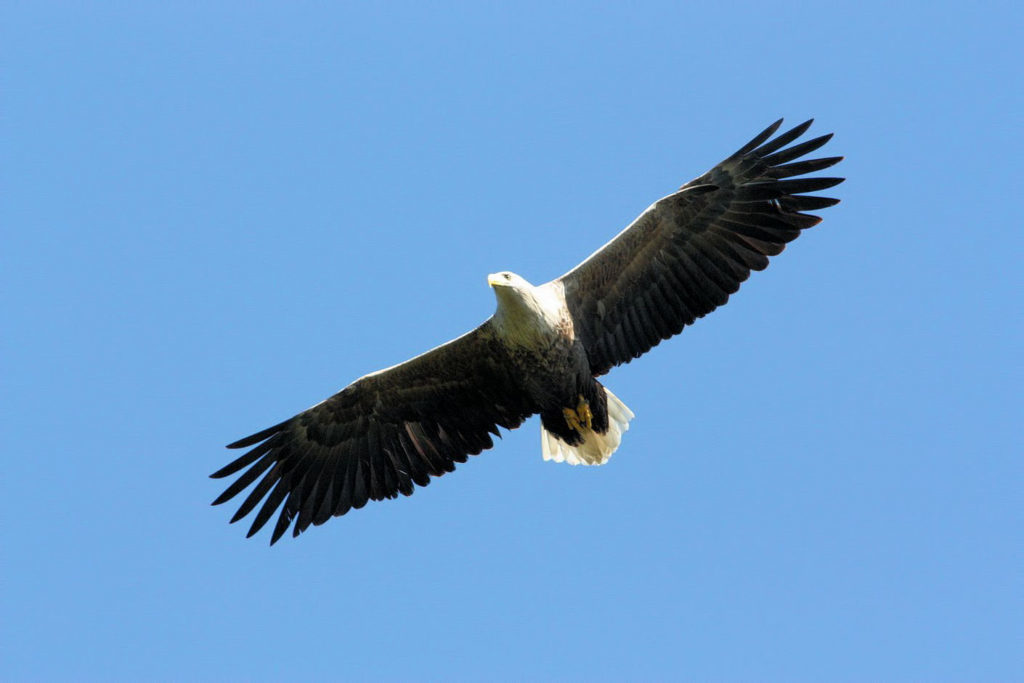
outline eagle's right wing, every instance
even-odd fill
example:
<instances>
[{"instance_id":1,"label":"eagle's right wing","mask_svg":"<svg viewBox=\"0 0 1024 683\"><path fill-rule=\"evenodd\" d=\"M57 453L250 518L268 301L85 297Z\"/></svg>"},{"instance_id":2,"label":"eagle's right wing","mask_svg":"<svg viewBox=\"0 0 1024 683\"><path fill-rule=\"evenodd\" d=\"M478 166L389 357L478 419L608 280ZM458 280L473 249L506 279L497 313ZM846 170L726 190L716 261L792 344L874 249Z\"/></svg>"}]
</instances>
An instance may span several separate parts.
<instances>
[{"instance_id":1,"label":"eagle's right wing","mask_svg":"<svg viewBox=\"0 0 1024 683\"><path fill-rule=\"evenodd\" d=\"M490 434L498 435L498 427L513 429L536 410L520 391L504 347L496 341L489 320L475 330L397 366L364 376L328 399L282 423L231 444L228 448L252 448L247 452L211 476L219 479L249 468L213 502L220 505L259 480L230 521L239 521L263 501L247 535L253 535L282 507L270 541L275 543L294 519L294 535L373 500L412 494L415 485L426 486L432 476L440 476L493 444Z\"/></svg>"}]
</instances>

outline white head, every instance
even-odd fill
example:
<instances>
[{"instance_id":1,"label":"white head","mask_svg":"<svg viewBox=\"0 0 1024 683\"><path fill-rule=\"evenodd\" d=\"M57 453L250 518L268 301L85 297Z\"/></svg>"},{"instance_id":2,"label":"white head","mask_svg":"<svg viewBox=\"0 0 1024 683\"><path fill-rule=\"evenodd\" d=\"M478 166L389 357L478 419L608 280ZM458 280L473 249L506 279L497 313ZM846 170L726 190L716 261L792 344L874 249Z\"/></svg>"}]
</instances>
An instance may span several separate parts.
<instances>
[{"instance_id":1,"label":"white head","mask_svg":"<svg viewBox=\"0 0 1024 683\"><path fill-rule=\"evenodd\" d=\"M532 289L533 287L530 283L520 276L510 271L503 271L501 272L488 275L487 281L489 285L495 289L496 295L500 298L503 292L508 292L511 290L520 290L527 291Z\"/></svg>"},{"instance_id":2,"label":"white head","mask_svg":"<svg viewBox=\"0 0 1024 683\"><path fill-rule=\"evenodd\" d=\"M505 331L506 335L517 338L535 336L553 328L566 315L564 299L559 295L561 288L551 288L550 284L536 287L517 274L507 271L488 275L488 284L494 289L498 304L494 319L497 326Z\"/></svg>"},{"instance_id":3,"label":"white head","mask_svg":"<svg viewBox=\"0 0 1024 683\"><path fill-rule=\"evenodd\" d=\"M520 276L509 271L504 271L488 275L488 283L494 290L497 299L499 311L504 310L509 311L525 307L534 308L536 304L533 304L535 288L530 283Z\"/></svg>"},{"instance_id":4,"label":"white head","mask_svg":"<svg viewBox=\"0 0 1024 683\"><path fill-rule=\"evenodd\" d=\"M488 275L488 283L494 290L497 301L496 317L504 323L511 320L523 320L535 318L538 314L538 305L535 299L533 286L522 277L509 271L504 271Z\"/></svg>"}]
</instances>

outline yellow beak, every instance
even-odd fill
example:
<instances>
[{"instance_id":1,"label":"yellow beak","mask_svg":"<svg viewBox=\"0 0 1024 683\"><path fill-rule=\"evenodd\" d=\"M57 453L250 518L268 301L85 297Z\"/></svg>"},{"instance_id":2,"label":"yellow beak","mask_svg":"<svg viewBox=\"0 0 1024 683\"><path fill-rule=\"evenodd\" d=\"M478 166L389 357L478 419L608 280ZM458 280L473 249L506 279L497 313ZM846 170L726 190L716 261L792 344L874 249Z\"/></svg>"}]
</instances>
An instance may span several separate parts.
<instances>
[{"instance_id":1,"label":"yellow beak","mask_svg":"<svg viewBox=\"0 0 1024 683\"><path fill-rule=\"evenodd\" d=\"M489 274L487 278L487 282L489 286L495 287L503 284L503 279L497 274Z\"/></svg>"}]
</instances>

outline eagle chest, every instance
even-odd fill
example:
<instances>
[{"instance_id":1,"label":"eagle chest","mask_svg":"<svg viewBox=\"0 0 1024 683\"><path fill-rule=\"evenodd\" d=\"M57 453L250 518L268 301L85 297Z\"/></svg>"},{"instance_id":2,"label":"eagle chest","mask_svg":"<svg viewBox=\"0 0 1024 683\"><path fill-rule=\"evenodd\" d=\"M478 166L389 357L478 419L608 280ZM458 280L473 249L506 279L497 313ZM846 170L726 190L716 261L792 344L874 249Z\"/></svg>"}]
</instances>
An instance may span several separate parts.
<instances>
[{"instance_id":1,"label":"eagle chest","mask_svg":"<svg viewBox=\"0 0 1024 683\"><path fill-rule=\"evenodd\" d=\"M510 362L523 389L540 403L545 404L557 397L561 398L562 394L575 394L581 375L586 373L587 364L585 350L572 336L571 325L558 325L533 336L527 344L513 343L506 346Z\"/></svg>"}]
</instances>

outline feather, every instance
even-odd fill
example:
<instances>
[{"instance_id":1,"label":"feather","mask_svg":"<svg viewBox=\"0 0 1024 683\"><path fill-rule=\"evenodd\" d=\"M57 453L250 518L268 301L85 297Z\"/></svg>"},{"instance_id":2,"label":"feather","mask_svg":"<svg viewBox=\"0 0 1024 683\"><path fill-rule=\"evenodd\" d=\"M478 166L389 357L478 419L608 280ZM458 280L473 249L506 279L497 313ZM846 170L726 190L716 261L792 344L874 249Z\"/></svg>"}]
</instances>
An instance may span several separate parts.
<instances>
[{"instance_id":1,"label":"feather","mask_svg":"<svg viewBox=\"0 0 1024 683\"><path fill-rule=\"evenodd\" d=\"M831 134L796 143L812 124L809 120L773 138L782 121L773 123L734 154L703 175L683 185L683 190L656 202L627 229L560 279L577 333L587 349L591 372L597 377L649 350L665 338L663 330L677 330L726 303L752 270L764 270L770 257L778 254L805 229L820 223L820 217L801 212L831 206L833 200L798 195L832 187L843 181L839 178L796 177L834 166L842 157L800 160L831 141ZM682 306L660 308L663 317L656 325L629 325L631 334L625 336L616 321L633 320L632 310L641 311L640 320L654 320L648 305L664 292L669 292ZM598 300L606 313L601 317L592 314Z\"/></svg>"},{"instance_id":2,"label":"feather","mask_svg":"<svg viewBox=\"0 0 1024 683\"><path fill-rule=\"evenodd\" d=\"M780 118L715 167L654 204L613 239L564 276L536 288L510 272L492 282L499 300L496 315L471 332L396 366L364 376L321 403L289 419L230 444L229 449L250 449L211 475L215 479L238 475L214 501L217 506L250 489L230 521L235 522L256 511L247 536L257 533L278 513L269 538L272 545L291 528L294 535L377 500L407 495L492 446L500 427L513 430L532 414L542 413L544 457L582 463L602 463L616 449L633 413L594 379L615 366L632 360L726 302L754 270L760 270L791 241L821 220L809 212L833 206L839 200L803 194L835 187L842 178L805 176L834 166L842 157L802 158L829 143L830 134L797 143L812 124L809 120L779 135ZM590 428L566 418L563 408L576 409L580 395L590 402Z\"/></svg>"}]
</instances>

